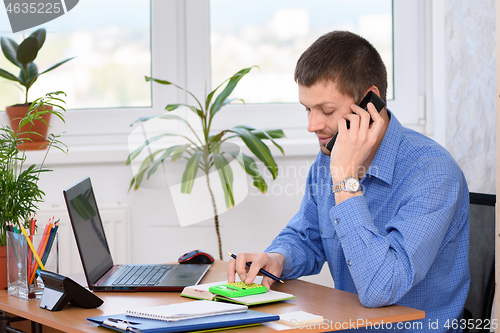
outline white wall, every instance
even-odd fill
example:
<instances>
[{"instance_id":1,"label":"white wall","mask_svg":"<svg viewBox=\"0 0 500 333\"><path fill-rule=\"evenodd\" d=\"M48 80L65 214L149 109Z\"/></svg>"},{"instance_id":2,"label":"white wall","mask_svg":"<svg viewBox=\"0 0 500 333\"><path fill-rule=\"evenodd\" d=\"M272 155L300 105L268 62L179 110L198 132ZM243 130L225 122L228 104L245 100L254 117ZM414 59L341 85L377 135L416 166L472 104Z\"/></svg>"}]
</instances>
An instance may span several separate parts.
<instances>
[{"instance_id":1,"label":"white wall","mask_svg":"<svg viewBox=\"0 0 500 333\"><path fill-rule=\"evenodd\" d=\"M471 191L495 194L495 51L495 0L455 0L446 1L445 10L445 73L445 110L438 111L445 113L446 125L444 129L446 133L446 147L455 158L463 170L466 177Z\"/></svg>"}]
</instances>

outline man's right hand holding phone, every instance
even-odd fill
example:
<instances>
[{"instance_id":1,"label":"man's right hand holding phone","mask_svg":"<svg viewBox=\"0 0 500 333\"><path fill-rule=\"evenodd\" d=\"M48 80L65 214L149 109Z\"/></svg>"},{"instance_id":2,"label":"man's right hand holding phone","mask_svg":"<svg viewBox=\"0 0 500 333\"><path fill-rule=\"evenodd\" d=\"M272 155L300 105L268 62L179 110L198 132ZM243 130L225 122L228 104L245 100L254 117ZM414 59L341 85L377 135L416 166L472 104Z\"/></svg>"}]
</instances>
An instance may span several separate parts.
<instances>
[{"instance_id":1,"label":"man's right hand holding phone","mask_svg":"<svg viewBox=\"0 0 500 333\"><path fill-rule=\"evenodd\" d=\"M240 278L243 281L247 284L252 284L260 269L263 269L272 274L279 277L284 267L285 259L280 253L239 253L236 259L230 259L227 274L228 283L235 282L235 272ZM270 289L270 287L275 281L268 277L264 276L261 284ZM250 267L246 266L247 261L252 263Z\"/></svg>"},{"instance_id":2,"label":"man's right hand holding phone","mask_svg":"<svg viewBox=\"0 0 500 333\"><path fill-rule=\"evenodd\" d=\"M353 177L358 179L363 178L372 160L377 147L380 143L381 139L380 135L384 127L384 120L378 112L373 104L369 103L367 107L368 112L357 105L353 104L350 106L353 113L347 114L338 121L338 134L336 142L331 152L330 170L332 174L332 180L333 184L340 182L349 177ZM335 202L338 204L356 195L363 195L359 192L352 193L345 191L340 191L335 193ZM350 121L350 128L347 130L347 121Z\"/></svg>"}]
</instances>

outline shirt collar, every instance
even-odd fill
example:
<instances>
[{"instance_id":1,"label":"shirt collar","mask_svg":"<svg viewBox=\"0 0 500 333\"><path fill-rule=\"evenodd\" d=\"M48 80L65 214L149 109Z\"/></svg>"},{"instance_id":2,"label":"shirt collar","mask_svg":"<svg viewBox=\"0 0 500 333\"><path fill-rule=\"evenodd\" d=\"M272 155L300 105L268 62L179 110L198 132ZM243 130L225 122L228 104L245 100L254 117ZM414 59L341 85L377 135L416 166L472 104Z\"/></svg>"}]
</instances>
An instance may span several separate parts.
<instances>
[{"instance_id":1,"label":"shirt collar","mask_svg":"<svg viewBox=\"0 0 500 333\"><path fill-rule=\"evenodd\" d=\"M392 183L396 160L396 153L400 144L402 136L403 127L393 114L387 109L389 117L389 124L383 139L370 165L366 174L371 177L377 178L383 181L389 185L393 184Z\"/></svg>"}]
</instances>

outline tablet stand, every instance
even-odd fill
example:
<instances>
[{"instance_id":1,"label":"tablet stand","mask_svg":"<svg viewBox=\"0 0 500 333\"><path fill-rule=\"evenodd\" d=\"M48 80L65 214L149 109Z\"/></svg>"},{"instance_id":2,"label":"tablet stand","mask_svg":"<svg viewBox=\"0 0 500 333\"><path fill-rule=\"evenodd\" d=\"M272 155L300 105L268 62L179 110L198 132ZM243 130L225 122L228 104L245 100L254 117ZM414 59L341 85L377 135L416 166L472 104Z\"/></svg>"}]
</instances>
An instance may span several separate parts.
<instances>
[{"instance_id":1,"label":"tablet stand","mask_svg":"<svg viewBox=\"0 0 500 333\"><path fill-rule=\"evenodd\" d=\"M44 289L42 297L40 301L40 307L52 311L60 311L66 306L68 302L81 307L89 309L98 307L104 302L100 298L68 277L53 272L45 271L40 271L40 275L44 283Z\"/></svg>"}]
</instances>

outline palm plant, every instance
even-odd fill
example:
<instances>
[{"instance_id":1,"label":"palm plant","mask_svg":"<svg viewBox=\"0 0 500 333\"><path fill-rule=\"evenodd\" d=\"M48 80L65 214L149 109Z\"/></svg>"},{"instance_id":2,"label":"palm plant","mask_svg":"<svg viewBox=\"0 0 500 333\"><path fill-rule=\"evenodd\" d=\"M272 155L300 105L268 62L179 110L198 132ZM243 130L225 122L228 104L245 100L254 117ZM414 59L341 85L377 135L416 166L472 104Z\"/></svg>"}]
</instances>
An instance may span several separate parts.
<instances>
[{"instance_id":1,"label":"palm plant","mask_svg":"<svg viewBox=\"0 0 500 333\"><path fill-rule=\"evenodd\" d=\"M246 173L252 177L254 186L262 193L267 193L267 184L253 158L238 151L221 151L222 144L228 140L235 138L241 138L244 143L257 158L264 163L274 179L278 176L278 168L269 148L262 140L269 140L284 154L283 148L273 139L283 138L284 134L282 130L261 130L248 126L238 126L215 133L210 132L214 117L223 107L238 99L230 99L229 97L239 82L253 67L249 67L239 71L221 84L214 90L205 96L203 103L187 90L171 82L150 77L146 77L147 82L151 81L165 85L172 85L184 91L194 99L195 104L169 104L164 108L169 112L185 106L198 116L202 126L202 134L201 138L188 121L178 115L166 114L140 118L134 122L131 126L139 122L144 122L154 118L179 121L185 124L193 134L192 138L182 134L172 133L165 133L152 137L131 153L126 161L127 165L140 155L142 151L152 143L167 136L177 136L187 140L186 144L177 145L161 148L149 154L143 161L138 171L131 181L130 188L138 189L146 173L148 178L155 173L161 163L170 158L174 161L180 158L186 159L187 163L182 178L181 193L191 193L198 170L204 172L213 207L215 229L218 241L219 257L222 261L222 248L217 207L214 194L212 190L209 178L210 170L216 169L219 176L224 194L227 209L234 207L233 184L233 174L228 159L233 158L237 160ZM226 83L226 87L214 98L215 94Z\"/></svg>"},{"instance_id":2,"label":"palm plant","mask_svg":"<svg viewBox=\"0 0 500 333\"><path fill-rule=\"evenodd\" d=\"M0 129L0 246L6 246L6 237L7 223L11 222L18 226L21 222L25 227L38 209L38 203L43 202L44 192L38 187L38 181L41 173L51 171L43 166L51 146L66 153L67 148L59 139L60 135L50 134L48 140L49 144L42 162L39 166L35 164L25 167L27 156L24 148L26 141L32 141L27 137L22 137L27 132L15 133L10 127L2 125ZM66 111L60 104L65 102L56 96L64 92L54 92L35 100L31 105L29 111L24 118L20 120L20 127L41 119L42 115L46 113L53 113L64 122L62 111ZM54 106L58 109L49 111L44 107L48 105Z\"/></svg>"}]
</instances>

